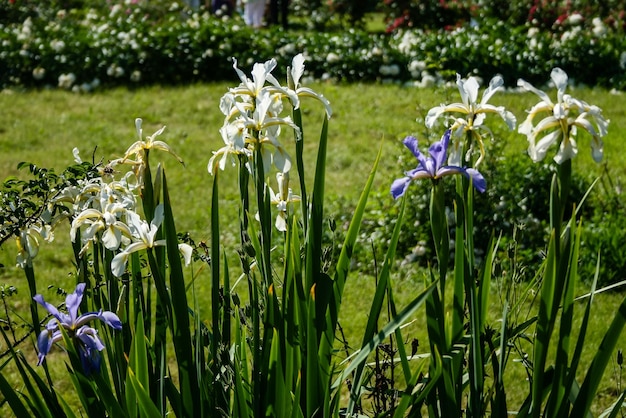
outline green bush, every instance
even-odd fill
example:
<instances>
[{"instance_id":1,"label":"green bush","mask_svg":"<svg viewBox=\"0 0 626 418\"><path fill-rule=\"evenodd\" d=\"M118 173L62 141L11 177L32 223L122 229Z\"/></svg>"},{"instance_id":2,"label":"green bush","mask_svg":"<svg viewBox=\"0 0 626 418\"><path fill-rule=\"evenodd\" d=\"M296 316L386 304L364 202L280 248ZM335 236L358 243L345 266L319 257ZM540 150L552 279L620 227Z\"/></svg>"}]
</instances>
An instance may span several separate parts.
<instances>
[{"instance_id":1,"label":"green bush","mask_svg":"<svg viewBox=\"0 0 626 418\"><path fill-rule=\"evenodd\" d=\"M626 38L621 24L588 19L576 25L564 25L550 32L529 26L516 26L488 15L470 25L461 26L452 31L415 29L399 31L391 35L374 34L355 28L339 31L325 31L314 22L330 22L327 18L313 13L301 19L312 24L315 29L286 31L278 26L258 32L246 26L239 16L218 18L204 9L187 9L161 2L140 2L132 4L88 9L58 9L27 3L14 4L2 3L7 19L0 21L0 87L58 87L88 92L100 86L190 83L232 79L232 57L236 55L241 65L251 65L255 60L275 57L283 69L294 52L301 51L307 56L308 76L318 79L344 81L381 81L428 86L444 82L456 73L466 76L472 74L487 78L500 73L510 86L520 77L532 82L544 82L544 75L557 66L576 76L576 82L619 89L626 88Z\"/></svg>"},{"instance_id":2,"label":"green bush","mask_svg":"<svg viewBox=\"0 0 626 418\"><path fill-rule=\"evenodd\" d=\"M504 259L510 246L515 245L518 260L528 268L529 273L537 270L543 259L549 226L549 188L555 168L548 163L537 165L524 155L519 158L503 158L501 152L494 151L489 155L501 155L497 158L488 159L479 167L488 185L486 192L475 197L475 206L479 209L474 216L475 256L478 261L482 260L488 250L492 237L501 237L500 250ZM398 246L399 259L404 257L404 264L416 263L422 267L431 264L435 258L429 222L429 183L416 183L407 198L406 220ZM389 199L389 191L385 188L370 198L367 216L361 231L361 241L368 243L361 251L356 262L359 267L367 270L372 267L372 248L378 249L378 257L386 247L386 241L395 225L398 209ZM569 207L581 201L591 183L579 174L574 174L569 202ZM337 207L332 209L333 213L342 223L341 214L350 212L346 202L336 202ZM584 210L584 218L591 218L598 209L588 204ZM454 196L454 184L444 183L445 195ZM446 207L446 213L452 226L453 209L451 200ZM454 253L452 248L449 261L451 267L454 261ZM571 217L571 209L565 215ZM619 268L626 267L624 262Z\"/></svg>"},{"instance_id":3,"label":"green bush","mask_svg":"<svg viewBox=\"0 0 626 418\"><path fill-rule=\"evenodd\" d=\"M626 238L626 205L619 185L614 185L606 171L597 187L590 202L593 206L593 213L586 218L585 237L582 245L587 249L581 258L580 269L581 278L588 282L592 280L595 272L595 263L599 254L601 261L599 268L600 273L598 282L604 286L616 283L626 279L626 254L623 249Z\"/></svg>"},{"instance_id":4,"label":"green bush","mask_svg":"<svg viewBox=\"0 0 626 418\"><path fill-rule=\"evenodd\" d=\"M479 263L488 251L491 238L500 239L499 263L513 257L522 267L520 279L530 280L544 260L550 224L549 201L549 186L555 171L551 163L535 164L524 154L518 158L502 157L502 150L493 150L489 155L500 156L486 159L480 168L488 183L487 192L475 196L477 210L474 216L475 256ZM592 185L592 179L574 172L565 216L570 217L572 208L579 204L587 192L591 190L577 216L583 220L584 239L582 244L584 248L579 266L581 280L589 284L594 278L597 256L601 257L598 287L604 287L626 279L626 255L622 250L626 237L626 206L619 187L613 184L606 170L598 184ZM424 182L415 184L407 197L406 219L398 245L398 255L404 265L413 265L425 267L433 263L435 256L429 221L429 183ZM356 251L354 266L365 271L372 271L376 259L381 259L387 246L387 241L395 225L399 208L389 200L389 190L385 187L371 195L359 239L364 245ZM329 208L330 218L340 225L349 221L348 215L352 210L350 201L336 200ZM445 208L449 221L453 225L453 210L451 200ZM445 193L449 196L454 195L454 184L444 184ZM454 255L452 247L448 264L453 265Z\"/></svg>"}]
</instances>

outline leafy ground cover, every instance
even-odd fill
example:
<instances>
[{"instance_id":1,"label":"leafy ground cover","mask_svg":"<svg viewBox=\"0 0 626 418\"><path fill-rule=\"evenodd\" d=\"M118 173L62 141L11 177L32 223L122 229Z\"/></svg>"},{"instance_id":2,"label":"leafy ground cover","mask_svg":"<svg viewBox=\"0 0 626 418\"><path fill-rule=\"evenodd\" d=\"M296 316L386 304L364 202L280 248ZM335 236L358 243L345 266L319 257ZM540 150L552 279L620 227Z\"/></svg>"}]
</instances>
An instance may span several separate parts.
<instances>
[{"instance_id":1,"label":"leafy ground cover","mask_svg":"<svg viewBox=\"0 0 626 418\"><path fill-rule=\"evenodd\" d=\"M164 158L172 190L172 202L180 224L178 229L189 232L195 241L208 240L208 210L211 188L206 166L212 150L219 148L221 140L217 132L222 123L216 104L227 88L227 83L174 88L160 87L133 90L117 89L90 95L78 95L62 91L33 91L16 94L7 91L0 96L0 107L6 110L0 117L1 177L25 174L15 169L18 161L29 161L38 165L59 169L72 162L71 148L79 147L83 159L120 156L134 137L133 117L142 116L145 132L152 132L166 124L166 140L186 162L184 168L173 158ZM384 151L375 186L380 192L379 197L370 203L372 214L378 212L374 224L360 240L364 255L359 258L361 271L374 273L376 266L370 251L371 245L384 247L384 241L376 240L377 225L383 229L385 210L392 206L388 192L390 182L399 172L400 141L409 133L431 141L437 139L422 127L426 110L455 95L455 88L434 90L364 84L354 85L316 84L315 89L330 99L334 109L329 136L327 190L331 201L343 202L335 212L330 204L328 216L335 217L341 230L344 220L339 215L355 201L380 145ZM53 284L50 294L58 287L71 291L75 281L68 263L72 256L71 249L45 243L35 262L38 280ZM373 276L365 274L347 284L343 326L348 340L360 338L359 325L365 322L361 301L371 299L375 287ZM4 266L0 278L5 290L10 286L18 288L18 294L7 298L15 312L26 308L27 294L21 270L13 268L15 257L10 246L3 246L0 261ZM598 296L594 307L590 339L583 362L589 362L607 324L605 319L615 307L620 295ZM575 95L601 106L613 126L623 126L626 116L620 106L621 97L602 90L577 90ZM606 165L616 185L623 181L625 163L619 149L624 133L614 128L605 139ZM399 304L421 289L424 270L414 265L405 268L396 280ZM505 159L516 159L523 155L527 143L503 128L495 130L497 141L505 144L502 149ZM511 92L498 97L498 102L520 115L533 104L533 97ZM593 178L602 171L586 152L574 161L578 170ZM616 361L612 377L605 382L607 395L620 390L621 368ZM304 126L317 131L322 113L311 112L304 115ZM235 196L235 182L233 178L232 197L226 186L221 203L227 211ZM414 337L425 347L426 333L419 323L413 323ZM198 278L198 295L208 295L208 281ZM224 231L224 245L236 241L235 232ZM492 297L494 313L500 308L497 294ZM523 379L524 373L521 367L510 379ZM488 182L497 183L499 178L488 178ZM35 354L32 350L29 354L34 362Z\"/></svg>"}]
</instances>

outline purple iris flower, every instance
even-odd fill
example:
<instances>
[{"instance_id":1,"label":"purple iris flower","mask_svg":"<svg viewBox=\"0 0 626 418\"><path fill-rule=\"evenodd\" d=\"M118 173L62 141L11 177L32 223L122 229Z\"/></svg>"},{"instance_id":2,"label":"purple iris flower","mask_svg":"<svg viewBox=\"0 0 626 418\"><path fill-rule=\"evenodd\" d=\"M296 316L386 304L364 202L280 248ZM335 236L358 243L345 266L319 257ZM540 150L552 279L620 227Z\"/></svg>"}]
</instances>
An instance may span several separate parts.
<instances>
[{"instance_id":1,"label":"purple iris flower","mask_svg":"<svg viewBox=\"0 0 626 418\"><path fill-rule=\"evenodd\" d=\"M411 136L406 137L403 143L414 155L418 159L418 164L416 168L405 172L406 176L395 180L392 184L391 189L392 196L396 199L403 195L412 181L423 178L430 178L436 180L447 175L461 174L472 180L472 184L480 192L486 191L486 182L483 176L476 169L445 165L447 157L447 152L450 139L451 131L447 130L440 141L434 143L430 146L429 151L430 157L426 157L418 150L418 141L415 137Z\"/></svg>"},{"instance_id":2,"label":"purple iris flower","mask_svg":"<svg viewBox=\"0 0 626 418\"><path fill-rule=\"evenodd\" d=\"M101 358L100 353L105 347L97 334L97 330L85 324L92 320L98 319L117 330L121 330L123 324L115 313L108 311L90 312L78 316L78 311L86 284L80 282L73 293L67 295L65 304L69 314L58 311L56 307L45 301L41 294L34 295L33 299L47 310L53 317L47 324L45 328L38 337L38 365L41 365L54 344L64 338L59 327L63 327L70 337L76 341L81 361L84 371L88 375L93 371L99 371Z\"/></svg>"}]
</instances>

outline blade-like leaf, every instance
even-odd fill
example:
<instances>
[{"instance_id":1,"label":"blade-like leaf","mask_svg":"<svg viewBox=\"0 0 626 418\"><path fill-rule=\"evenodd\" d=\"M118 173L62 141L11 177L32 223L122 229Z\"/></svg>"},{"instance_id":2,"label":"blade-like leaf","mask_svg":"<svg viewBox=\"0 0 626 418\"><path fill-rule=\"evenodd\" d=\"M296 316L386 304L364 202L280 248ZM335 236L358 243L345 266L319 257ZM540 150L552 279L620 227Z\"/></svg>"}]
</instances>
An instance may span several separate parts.
<instances>
[{"instance_id":1,"label":"blade-like leaf","mask_svg":"<svg viewBox=\"0 0 626 418\"><path fill-rule=\"evenodd\" d=\"M382 153L382 146L379 151L365 186L362 192L345 237L341 252L337 261L335 277L334 276L335 286L333 296L333 300L330 307L330 328L334 330L338 317L343 291L350 267L350 262L355 246L368 198Z\"/></svg>"},{"instance_id":2,"label":"blade-like leaf","mask_svg":"<svg viewBox=\"0 0 626 418\"><path fill-rule=\"evenodd\" d=\"M133 389L137 395L138 405L142 413L141 416L144 417L158 417L162 416L162 415L158 408L154 403L147 389L138 381L137 376L130 369L128 373L129 380L131 384Z\"/></svg>"},{"instance_id":3,"label":"blade-like leaf","mask_svg":"<svg viewBox=\"0 0 626 418\"><path fill-rule=\"evenodd\" d=\"M302 121L302 113L300 108L293 110L293 121L300 131L300 139L296 139L296 163L300 185L301 201L302 215L304 226L304 234L306 235L308 228L308 198L305 178L306 180L303 154L304 156L304 133ZM294 134L297 138L297 133Z\"/></svg>"},{"instance_id":4,"label":"blade-like leaf","mask_svg":"<svg viewBox=\"0 0 626 418\"><path fill-rule=\"evenodd\" d=\"M597 390L607 365L610 360L626 322L626 298L624 298L617 311L608 329L605 334L593 360L588 369L580 389L579 394L573 406L573 410L582 413L589 411L592 402L596 395ZM596 269L596 275L599 275L599 260Z\"/></svg>"},{"instance_id":5,"label":"blade-like leaf","mask_svg":"<svg viewBox=\"0 0 626 418\"><path fill-rule=\"evenodd\" d=\"M135 334L131 343L131 349L129 357L129 371L133 371L135 375L134 377L142 387L149 387L149 377L148 356L146 346L144 327L144 322L140 307L138 307L138 313L135 324ZM127 372L127 381L125 397L130 416L136 416L138 402L136 393L134 389L134 385L130 381L130 376Z\"/></svg>"},{"instance_id":6,"label":"blade-like leaf","mask_svg":"<svg viewBox=\"0 0 626 418\"><path fill-rule=\"evenodd\" d=\"M334 381L333 388L339 387L342 381L350 375L362 362L366 361L368 357L378 345L388 337L399 327L421 306L436 287L437 282L434 282L425 289L414 299L394 318L379 331L353 358L349 366L344 369L339 377Z\"/></svg>"},{"instance_id":7,"label":"blade-like leaf","mask_svg":"<svg viewBox=\"0 0 626 418\"><path fill-rule=\"evenodd\" d=\"M307 255L306 262L307 288L309 288L318 281L318 276L321 272L322 254L323 216L323 211L325 184L326 153L327 147L328 124L328 119L325 117L319 142L313 191L311 198L311 211L309 224L310 228L307 237Z\"/></svg>"},{"instance_id":8,"label":"blade-like leaf","mask_svg":"<svg viewBox=\"0 0 626 418\"><path fill-rule=\"evenodd\" d=\"M554 230L549 242L548 250L545 262L545 267L542 285L538 318L536 326L536 335L534 347L533 374L531 393L531 413L534 418L539 418L543 399L545 379L544 380L545 366L551 334L554 326L554 319L551 315L553 311L553 306L560 298L555 293L556 267L557 260L556 254L555 233Z\"/></svg>"},{"instance_id":9,"label":"blade-like leaf","mask_svg":"<svg viewBox=\"0 0 626 418\"><path fill-rule=\"evenodd\" d=\"M555 378L545 411L548 416L563 416L568 406L567 395L571 388L578 363L578 359L571 358L574 365L570 365L569 357L571 336L573 326L575 285L578 279L578 268L580 243L582 232L582 223L579 223L578 228L574 229L576 235L568 241L570 247L567 251L570 255L568 268L566 273L561 306L561 313L557 351L555 362ZM581 328L578 338L578 343L582 344L585 337L585 330ZM576 222L573 216L570 222L570 227Z\"/></svg>"},{"instance_id":10,"label":"blade-like leaf","mask_svg":"<svg viewBox=\"0 0 626 418\"><path fill-rule=\"evenodd\" d=\"M1 372L0 375L0 391L3 395L5 400L9 405L13 413L18 417L26 417L31 416L31 413L27 410L18 393L11 385L7 380Z\"/></svg>"},{"instance_id":11,"label":"blade-like leaf","mask_svg":"<svg viewBox=\"0 0 626 418\"><path fill-rule=\"evenodd\" d=\"M395 255L397 245L402 227L404 212L406 205L406 196L402 200L400 209L393 232L378 280L376 291L369 312L368 320L362 342L362 349L374 337L382 309L389 284L390 271ZM365 363L361 363L357 368L354 374L347 412L348 415L352 414L360 398L362 387L361 382Z\"/></svg>"},{"instance_id":12,"label":"blade-like leaf","mask_svg":"<svg viewBox=\"0 0 626 418\"><path fill-rule=\"evenodd\" d=\"M171 324L173 336L174 349L176 354L179 374L180 388L184 408L188 415L195 416L199 413L200 401L200 391L198 386L197 371L193 361L193 351L189 315L189 306L187 301L185 284L180 252L178 246L178 240L168 190L166 176L163 172L163 195L164 217L163 223L165 232L167 255L170 268L170 278L169 283L172 307L172 320Z\"/></svg>"},{"instance_id":13,"label":"blade-like leaf","mask_svg":"<svg viewBox=\"0 0 626 418\"><path fill-rule=\"evenodd\" d=\"M218 349L221 343L220 326L220 306L221 302L220 293L220 265L219 261L220 257L220 234L219 211L219 185L218 181L219 171L215 171L213 183L211 205L211 300L212 330L211 353L213 368L213 374L218 375L220 366L218 359Z\"/></svg>"},{"instance_id":14,"label":"blade-like leaf","mask_svg":"<svg viewBox=\"0 0 626 418\"><path fill-rule=\"evenodd\" d=\"M233 348L234 352L233 354L234 382L234 396L232 409L233 413L232 415L238 417L244 418L253 417L251 392L250 387L250 378L248 368L248 360L246 354L246 334L239 315L239 311L235 311L235 339L236 343Z\"/></svg>"}]
</instances>

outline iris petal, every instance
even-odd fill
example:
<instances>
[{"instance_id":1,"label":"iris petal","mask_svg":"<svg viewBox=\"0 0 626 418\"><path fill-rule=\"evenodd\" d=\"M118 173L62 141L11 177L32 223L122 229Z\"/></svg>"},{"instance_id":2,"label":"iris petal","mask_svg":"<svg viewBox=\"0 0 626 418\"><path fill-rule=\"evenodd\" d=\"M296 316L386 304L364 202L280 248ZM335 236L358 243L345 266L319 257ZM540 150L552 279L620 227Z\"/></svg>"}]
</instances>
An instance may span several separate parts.
<instances>
[{"instance_id":1,"label":"iris petal","mask_svg":"<svg viewBox=\"0 0 626 418\"><path fill-rule=\"evenodd\" d=\"M434 172L438 172L439 168L443 166L446 160L447 156L447 151L451 133L451 131L447 130L441 140L434 143L429 147L429 152L434 162Z\"/></svg>"},{"instance_id":2,"label":"iris petal","mask_svg":"<svg viewBox=\"0 0 626 418\"><path fill-rule=\"evenodd\" d=\"M122 324L118 316L114 313L110 311L101 311L99 314L99 319L103 321L106 324L114 329L119 330L123 329L122 328Z\"/></svg>"},{"instance_id":3,"label":"iris petal","mask_svg":"<svg viewBox=\"0 0 626 418\"><path fill-rule=\"evenodd\" d=\"M56 307L49 303L45 301L42 295L38 294L33 297L36 302L43 306L48 312L56 318L60 323L65 323L70 321L69 315L59 312Z\"/></svg>"},{"instance_id":4,"label":"iris petal","mask_svg":"<svg viewBox=\"0 0 626 418\"><path fill-rule=\"evenodd\" d=\"M475 169L471 168L469 168L465 170L466 175L470 178L471 178L473 186L479 191L479 192L484 193L486 189L486 181L482 174Z\"/></svg>"},{"instance_id":5,"label":"iris petal","mask_svg":"<svg viewBox=\"0 0 626 418\"><path fill-rule=\"evenodd\" d=\"M418 159L421 154L421 152L418 147L418 140L413 136L408 136L404 139L403 143L413 154Z\"/></svg>"},{"instance_id":6,"label":"iris petal","mask_svg":"<svg viewBox=\"0 0 626 418\"><path fill-rule=\"evenodd\" d=\"M447 152L451 134L451 130L447 130L441 139L430 146L429 151L430 156L427 158L419 151L417 139L412 136L406 137L403 144L411 151L418 161L417 167L406 172L404 177L394 180L391 186L391 193L395 200L404 194L413 180L425 178L437 179L446 176L457 174L461 174L472 179L472 182L478 191L483 192L486 190L486 182L483 176L475 169L466 169L460 166L444 165L447 158Z\"/></svg>"},{"instance_id":7,"label":"iris petal","mask_svg":"<svg viewBox=\"0 0 626 418\"><path fill-rule=\"evenodd\" d=\"M391 189L391 193L394 199L397 199L403 195L406 191L411 181L411 178L407 177L403 177L403 178L396 179L392 184Z\"/></svg>"},{"instance_id":8,"label":"iris petal","mask_svg":"<svg viewBox=\"0 0 626 418\"><path fill-rule=\"evenodd\" d=\"M33 298L56 317L49 321L45 328L39 335L37 339L38 357L38 365L42 364L51 349L53 344L63 339L63 334L59 327L63 327L67 331L67 335L78 343L77 347L83 368L86 374L99 370L101 359L99 352L106 348L99 338L96 329L86 325L90 320L98 319L114 329L119 330L123 327L119 318L115 313L108 311L90 312L77 317L79 306L82 300L86 284L81 283L76 286L75 291L66 297L66 306L71 315L61 314L53 305L46 303L41 295L37 295Z\"/></svg>"},{"instance_id":9,"label":"iris petal","mask_svg":"<svg viewBox=\"0 0 626 418\"><path fill-rule=\"evenodd\" d=\"M481 100L481 107L485 105L496 92L503 86L504 82L503 78L500 76L494 76L490 81L488 88L483 92L483 96Z\"/></svg>"}]
</instances>

